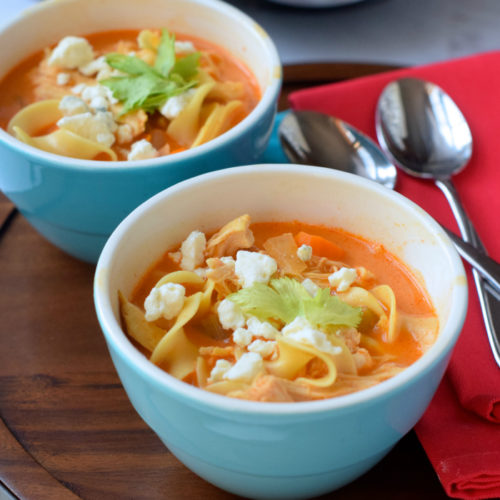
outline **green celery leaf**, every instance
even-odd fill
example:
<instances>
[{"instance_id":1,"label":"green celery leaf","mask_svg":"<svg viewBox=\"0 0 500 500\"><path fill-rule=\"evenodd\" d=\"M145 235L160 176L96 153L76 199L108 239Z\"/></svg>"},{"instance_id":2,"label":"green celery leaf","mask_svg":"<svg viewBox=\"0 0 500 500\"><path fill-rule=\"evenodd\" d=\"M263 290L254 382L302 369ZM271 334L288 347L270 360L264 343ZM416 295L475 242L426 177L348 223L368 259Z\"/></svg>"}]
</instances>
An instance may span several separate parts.
<instances>
[{"instance_id":1,"label":"green celery leaf","mask_svg":"<svg viewBox=\"0 0 500 500\"><path fill-rule=\"evenodd\" d=\"M139 109L141 108L143 103L151 93L153 93L161 81L158 77L150 73L146 73L141 75L133 77L116 77L101 81L100 83L110 88L116 98L124 104L123 113Z\"/></svg>"},{"instance_id":2,"label":"green celery leaf","mask_svg":"<svg viewBox=\"0 0 500 500\"><path fill-rule=\"evenodd\" d=\"M133 75L141 75L145 73L156 73L154 69L144 61L138 57L116 53L111 53L106 56L106 62L113 68L128 74Z\"/></svg>"},{"instance_id":3,"label":"green celery leaf","mask_svg":"<svg viewBox=\"0 0 500 500\"><path fill-rule=\"evenodd\" d=\"M254 283L252 286L242 289L237 292L230 295L227 298L237 304L247 313L255 316L261 319L265 319L274 318L286 322L290 316L290 312L284 303L281 296L274 289L267 285L262 283Z\"/></svg>"},{"instance_id":4,"label":"green celery leaf","mask_svg":"<svg viewBox=\"0 0 500 500\"><path fill-rule=\"evenodd\" d=\"M173 79L173 75L179 75L185 81L189 80L197 75L200 56L200 52L194 52L182 58L177 60L173 67L171 71L172 77Z\"/></svg>"},{"instance_id":5,"label":"green celery leaf","mask_svg":"<svg viewBox=\"0 0 500 500\"><path fill-rule=\"evenodd\" d=\"M240 290L228 296L228 299L239 305L244 312L255 316L261 319L276 319L288 323L292 322L297 316L303 316L315 327L334 325L357 326L361 320L362 310L348 305L335 296L330 295L330 289L320 289L314 297L310 295L300 282L287 277L271 280L270 285L255 283L251 286Z\"/></svg>"},{"instance_id":6,"label":"green celery leaf","mask_svg":"<svg viewBox=\"0 0 500 500\"><path fill-rule=\"evenodd\" d=\"M170 36L167 30L163 28L160 43L158 47L157 56L155 63L155 69L165 77L169 75L170 71L174 65L176 60L175 55L175 36Z\"/></svg>"},{"instance_id":7,"label":"green celery leaf","mask_svg":"<svg viewBox=\"0 0 500 500\"><path fill-rule=\"evenodd\" d=\"M152 113L161 107L168 98L181 93L199 84L192 78L197 74L200 54L196 53L191 54L176 62L175 49L175 37L170 35L167 30L163 29L154 68L138 57L116 53L107 54L106 61L112 67L128 75L126 76L112 77L99 82L111 90L115 98L123 104L122 114L141 109L147 112Z\"/></svg>"},{"instance_id":8,"label":"green celery leaf","mask_svg":"<svg viewBox=\"0 0 500 500\"><path fill-rule=\"evenodd\" d=\"M312 325L336 325L357 326L361 320L362 310L348 305L336 296L331 296L329 288L323 288L318 291L314 297L304 303L305 312L305 316Z\"/></svg>"}]
</instances>

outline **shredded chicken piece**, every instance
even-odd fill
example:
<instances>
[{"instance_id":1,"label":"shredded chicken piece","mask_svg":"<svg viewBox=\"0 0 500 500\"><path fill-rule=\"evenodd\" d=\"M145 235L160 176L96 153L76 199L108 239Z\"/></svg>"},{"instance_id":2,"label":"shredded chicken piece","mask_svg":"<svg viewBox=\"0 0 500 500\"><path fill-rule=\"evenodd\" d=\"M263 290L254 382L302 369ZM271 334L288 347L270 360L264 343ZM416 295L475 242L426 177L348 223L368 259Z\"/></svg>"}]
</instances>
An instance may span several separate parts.
<instances>
[{"instance_id":1,"label":"shredded chicken piece","mask_svg":"<svg viewBox=\"0 0 500 500\"><path fill-rule=\"evenodd\" d=\"M232 357L234 354L234 350L233 346L219 347L221 346L203 346L199 348L199 354L203 356L210 356L218 358L223 358Z\"/></svg>"},{"instance_id":2,"label":"shredded chicken piece","mask_svg":"<svg viewBox=\"0 0 500 500\"><path fill-rule=\"evenodd\" d=\"M350 328L344 328L340 330L340 335L343 339L347 347L351 353L355 352L359 347L360 342L361 338L361 333L351 326Z\"/></svg>"},{"instance_id":3,"label":"shredded chicken piece","mask_svg":"<svg viewBox=\"0 0 500 500\"><path fill-rule=\"evenodd\" d=\"M208 258L206 262L209 269L207 272L207 279L213 280L215 290L222 296L226 296L238 290L238 279L234 272L234 262L232 266L230 263L224 262L219 258Z\"/></svg>"},{"instance_id":4,"label":"shredded chicken piece","mask_svg":"<svg viewBox=\"0 0 500 500\"><path fill-rule=\"evenodd\" d=\"M245 399L264 402L294 402L293 398L289 393L283 380L272 375L264 375L257 378L246 392Z\"/></svg>"},{"instance_id":5,"label":"shredded chicken piece","mask_svg":"<svg viewBox=\"0 0 500 500\"><path fill-rule=\"evenodd\" d=\"M363 348L359 348L356 352L353 353L353 357L356 364L357 370L358 368L358 373L363 370L370 369L374 366L374 360L370 354L367 350Z\"/></svg>"},{"instance_id":6,"label":"shredded chicken piece","mask_svg":"<svg viewBox=\"0 0 500 500\"><path fill-rule=\"evenodd\" d=\"M141 109L131 112L119 117L118 122L120 124L126 124L130 126L132 135L134 140L138 136L145 131L148 118L147 114L144 110ZM112 108L114 115L119 115L123 107L123 104L118 103L113 105Z\"/></svg>"},{"instance_id":7,"label":"shredded chicken piece","mask_svg":"<svg viewBox=\"0 0 500 500\"><path fill-rule=\"evenodd\" d=\"M34 94L37 101L49 99L60 99L66 95L72 95L70 89L74 86L81 83L92 85L96 83L92 78L83 76L76 70L64 70L64 72L70 75L70 83L66 86L62 86L57 83L57 76L60 71L60 68L48 65L48 59L46 56L37 67L30 71L29 75L34 87Z\"/></svg>"},{"instance_id":8,"label":"shredded chicken piece","mask_svg":"<svg viewBox=\"0 0 500 500\"><path fill-rule=\"evenodd\" d=\"M355 268L358 276L355 283L364 288L370 288L374 286L375 280L375 274L370 271L364 267L360 266Z\"/></svg>"},{"instance_id":9,"label":"shredded chicken piece","mask_svg":"<svg viewBox=\"0 0 500 500\"><path fill-rule=\"evenodd\" d=\"M237 250L249 248L254 244L254 236L250 228L250 217L247 213L231 221L224 226L207 241L206 254L209 257L235 256Z\"/></svg>"}]
</instances>

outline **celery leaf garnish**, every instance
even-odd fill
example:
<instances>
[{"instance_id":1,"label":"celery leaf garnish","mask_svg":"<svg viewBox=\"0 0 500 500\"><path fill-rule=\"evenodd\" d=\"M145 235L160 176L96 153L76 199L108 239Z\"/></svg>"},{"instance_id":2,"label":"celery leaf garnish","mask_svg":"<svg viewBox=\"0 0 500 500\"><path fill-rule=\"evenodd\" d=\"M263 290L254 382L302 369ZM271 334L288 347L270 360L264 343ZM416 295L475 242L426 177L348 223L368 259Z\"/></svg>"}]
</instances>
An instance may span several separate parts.
<instances>
[{"instance_id":1,"label":"celery leaf garnish","mask_svg":"<svg viewBox=\"0 0 500 500\"><path fill-rule=\"evenodd\" d=\"M178 95L195 86L199 83L193 79L198 72L200 54L196 52L177 60L175 53L175 37L170 35L164 28L161 38L154 67L136 56L112 53L106 55L106 62L113 68L122 72L125 76L115 76L99 82L110 89L116 99L123 104L122 114L141 109L151 113L160 108L168 98Z\"/></svg>"},{"instance_id":2,"label":"celery leaf garnish","mask_svg":"<svg viewBox=\"0 0 500 500\"><path fill-rule=\"evenodd\" d=\"M246 313L257 317L262 320L273 319L279 320L287 324L291 322L298 316L303 316L313 325L318 327L332 325L338 325L356 327L361 320L362 310L344 303L337 297L331 295L328 288L320 289L313 298L299 281L285 277L269 281L269 285L261 283L255 283L251 286L240 290L226 297L235 303Z\"/></svg>"}]
</instances>

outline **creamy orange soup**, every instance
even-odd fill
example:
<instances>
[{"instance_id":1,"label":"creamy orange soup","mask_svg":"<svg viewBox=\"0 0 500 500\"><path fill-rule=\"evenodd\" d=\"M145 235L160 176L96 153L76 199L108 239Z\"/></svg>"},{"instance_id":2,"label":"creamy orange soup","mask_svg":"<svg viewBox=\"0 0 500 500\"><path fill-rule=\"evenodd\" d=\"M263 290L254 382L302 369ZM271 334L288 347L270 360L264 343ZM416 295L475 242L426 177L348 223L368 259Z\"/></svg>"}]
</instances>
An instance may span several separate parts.
<instances>
[{"instance_id":1,"label":"creamy orange soup","mask_svg":"<svg viewBox=\"0 0 500 500\"><path fill-rule=\"evenodd\" d=\"M367 388L395 375L418 359L435 340L438 328L437 316L425 289L402 262L379 244L342 230L293 222L251 224L247 215L230 222L215 234L206 235L198 231L192 232L181 245L166 252L141 279L128 299L119 294L124 327L135 345L153 362L177 378L208 391L232 397L267 402L304 401L334 397Z\"/></svg>"},{"instance_id":2,"label":"creamy orange soup","mask_svg":"<svg viewBox=\"0 0 500 500\"><path fill-rule=\"evenodd\" d=\"M180 34L163 33L158 30L122 30L91 34L71 40L62 39L59 43L31 56L10 71L0 83L0 126L30 145L58 154L88 159L111 160L143 159L176 153L204 143L227 131L250 113L260 99L260 90L255 78L248 68L225 49L206 40ZM140 77L143 85L140 89L147 93L148 85L153 89L143 103L127 109L137 93L136 86ZM168 70L168 65L155 64L170 50L175 53L175 62L189 62L187 70L181 63ZM93 148L83 141L75 147L67 144L73 137L68 134L75 134L98 145ZM141 75L126 73L123 68L142 71ZM161 49L163 38L170 37L171 44L162 44L168 49ZM47 103L46 107L29 108L33 103ZM17 113L27 110L32 114L24 118ZM61 128L63 134L47 137ZM42 115L54 117L44 121ZM151 76L150 81L144 76L145 72ZM31 123L38 124L27 131ZM89 112L85 117L74 117Z\"/></svg>"}]
</instances>

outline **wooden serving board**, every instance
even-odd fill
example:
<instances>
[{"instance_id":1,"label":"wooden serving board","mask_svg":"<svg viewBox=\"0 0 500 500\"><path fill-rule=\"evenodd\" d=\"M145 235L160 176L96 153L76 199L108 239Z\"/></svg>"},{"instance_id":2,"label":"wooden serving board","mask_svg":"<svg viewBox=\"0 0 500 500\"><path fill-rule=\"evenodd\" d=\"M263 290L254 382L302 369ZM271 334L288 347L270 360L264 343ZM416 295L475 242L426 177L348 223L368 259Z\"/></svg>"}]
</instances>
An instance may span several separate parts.
<instances>
[{"instance_id":1,"label":"wooden serving board","mask_svg":"<svg viewBox=\"0 0 500 500\"><path fill-rule=\"evenodd\" d=\"M129 402L112 364L95 313L92 294L94 266L75 260L53 246L38 235L5 197L0 193L0 486L16 498L30 500L87 499L149 499L203 499L226 500L236 497L209 484L184 467L164 446L137 414ZM415 435L411 431L383 461L357 481L323 498L347 499L436 499L447 498ZM290 66L285 68L283 93L280 102L280 109L287 108L286 95L297 88L375 73L393 68L381 66L342 63Z\"/></svg>"}]
</instances>

